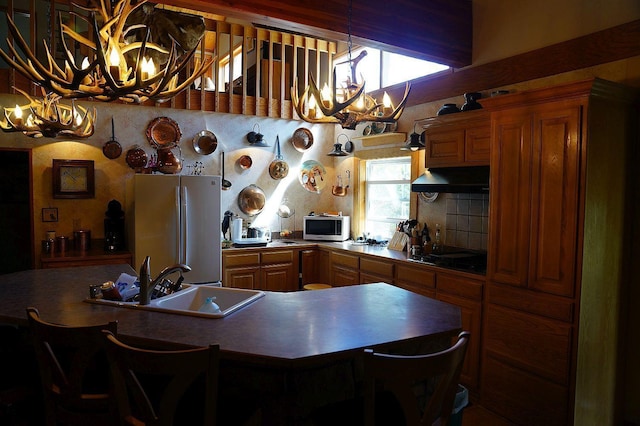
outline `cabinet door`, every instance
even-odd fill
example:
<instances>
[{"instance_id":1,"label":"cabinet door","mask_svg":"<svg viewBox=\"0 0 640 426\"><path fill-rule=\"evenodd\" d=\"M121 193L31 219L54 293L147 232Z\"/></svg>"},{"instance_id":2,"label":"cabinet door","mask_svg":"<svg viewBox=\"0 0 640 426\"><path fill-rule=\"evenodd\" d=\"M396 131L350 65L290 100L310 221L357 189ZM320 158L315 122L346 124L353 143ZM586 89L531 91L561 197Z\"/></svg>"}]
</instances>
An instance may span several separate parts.
<instances>
[{"instance_id":1,"label":"cabinet door","mask_svg":"<svg viewBox=\"0 0 640 426\"><path fill-rule=\"evenodd\" d=\"M523 110L497 112L492 117L491 178L490 205L490 228L487 273L489 280L521 287L526 287L528 267L530 222L531 210L531 153L532 149L531 114Z\"/></svg>"},{"instance_id":2,"label":"cabinet door","mask_svg":"<svg viewBox=\"0 0 640 426\"><path fill-rule=\"evenodd\" d=\"M472 165L490 165L490 147L491 135L490 126L483 126L485 127L470 128L465 131L465 163Z\"/></svg>"},{"instance_id":3,"label":"cabinet door","mask_svg":"<svg viewBox=\"0 0 640 426\"><path fill-rule=\"evenodd\" d=\"M360 283L359 272L358 270L347 268L337 265L333 265L331 269L331 285L336 286L345 286L358 284Z\"/></svg>"},{"instance_id":4,"label":"cabinet door","mask_svg":"<svg viewBox=\"0 0 640 426\"><path fill-rule=\"evenodd\" d=\"M581 111L580 106L568 107L564 104L557 106L551 105L543 108L533 116L532 192L532 207L529 270L529 288L563 296L573 296L574 292L579 200L579 156L580 134L579 130Z\"/></svg>"},{"instance_id":5,"label":"cabinet door","mask_svg":"<svg viewBox=\"0 0 640 426\"><path fill-rule=\"evenodd\" d=\"M397 286L405 289L428 297L435 298L436 294L435 286L436 280L436 274L433 270L429 270L427 266L415 267L403 264L396 264L396 275L394 284Z\"/></svg>"},{"instance_id":6,"label":"cabinet door","mask_svg":"<svg viewBox=\"0 0 640 426\"><path fill-rule=\"evenodd\" d=\"M324 283L331 284L331 272L330 252L326 250L319 250L318 255L317 262L318 260L317 269L317 278L319 283Z\"/></svg>"},{"instance_id":7,"label":"cabinet door","mask_svg":"<svg viewBox=\"0 0 640 426\"><path fill-rule=\"evenodd\" d=\"M223 286L228 287L248 289L259 289L260 268L257 266L251 266L247 267L240 267L224 268L224 277Z\"/></svg>"},{"instance_id":8,"label":"cabinet door","mask_svg":"<svg viewBox=\"0 0 640 426\"><path fill-rule=\"evenodd\" d=\"M464 129L452 130L429 133L425 135L426 150L425 159L425 167L438 167L462 165L464 161L465 147L464 149L465 135Z\"/></svg>"},{"instance_id":9,"label":"cabinet door","mask_svg":"<svg viewBox=\"0 0 640 426\"><path fill-rule=\"evenodd\" d=\"M479 390L481 343L482 304L484 281L472 279L457 275L442 273L437 273L437 299L458 306L461 310L462 327L471 333L460 380L474 392Z\"/></svg>"},{"instance_id":10,"label":"cabinet door","mask_svg":"<svg viewBox=\"0 0 640 426\"><path fill-rule=\"evenodd\" d=\"M292 262L287 264L277 264L262 266L261 269L261 274L260 289L272 291L294 291L298 289L296 276Z\"/></svg>"},{"instance_id":11,"label":"cabinet door","mask_svg":"<svg viewBox=\"0 0 640 426\"><path fill-rule=\"evenodd\" d=\"M311 283L322 283L318 279L318 266L319 250L308 249L310 250L305 249L300 251L301 277L301 286ZM328 284L328 281L323 282Z\"/></svg>"}]
</instances>

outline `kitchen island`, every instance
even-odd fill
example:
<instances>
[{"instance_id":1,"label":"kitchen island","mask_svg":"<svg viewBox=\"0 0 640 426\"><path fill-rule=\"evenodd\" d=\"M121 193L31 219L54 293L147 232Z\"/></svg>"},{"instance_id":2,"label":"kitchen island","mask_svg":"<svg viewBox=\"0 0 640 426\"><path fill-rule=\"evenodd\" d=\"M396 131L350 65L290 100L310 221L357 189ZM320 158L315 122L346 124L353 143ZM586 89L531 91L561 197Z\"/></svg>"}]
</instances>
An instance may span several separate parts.
<instances>
[{"instance_id":1,"label":"kitchen island","mask_svg":"<svg viewBox=\"0 0 640 426\"><path fill-rule=\"evenodd\" d=\"M264 297L225 318L211 319L91 304L83 301L89 295L89 285L116 279L123 272L135 275L135 271L128 265L104 265L50 270L33 270L4 275L0 287L0 321L23 326L27 324L25 310L27 306L36 306L46 321L70 325L99 324L117 320L120 337L131 343L159 348L172 348L220 343L222 357L221 392L234 391L256 396L262 408L264 424L295 424L315 407L351 396L358 390L357 364L363 349L370 347L383 351L415 352L441 349L461 330L460 308L383 283L379 283L307 292L267 292Z\"/></svg>"}]
</instances>

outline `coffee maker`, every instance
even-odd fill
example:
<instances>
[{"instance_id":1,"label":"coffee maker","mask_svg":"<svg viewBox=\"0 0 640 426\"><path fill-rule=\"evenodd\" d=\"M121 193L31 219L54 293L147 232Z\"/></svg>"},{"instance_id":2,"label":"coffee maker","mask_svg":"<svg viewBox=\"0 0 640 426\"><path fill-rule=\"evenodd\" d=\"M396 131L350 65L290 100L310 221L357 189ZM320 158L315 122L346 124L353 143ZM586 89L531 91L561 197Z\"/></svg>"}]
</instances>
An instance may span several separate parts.
<instances>
[{"instance_id":1,"label":"coffee maker","mask_svg":"<svg viewBox=\"0 0 640 426\"><path fill-rule=\"evenodd\" d=\"M104 220L105 250L108 251L117 251L125 249L124 228L124 211L122 210L120 202L116 200L111 200L108 204L108 211L105 213L106 217Z\"/></svg>"}]
</instances>

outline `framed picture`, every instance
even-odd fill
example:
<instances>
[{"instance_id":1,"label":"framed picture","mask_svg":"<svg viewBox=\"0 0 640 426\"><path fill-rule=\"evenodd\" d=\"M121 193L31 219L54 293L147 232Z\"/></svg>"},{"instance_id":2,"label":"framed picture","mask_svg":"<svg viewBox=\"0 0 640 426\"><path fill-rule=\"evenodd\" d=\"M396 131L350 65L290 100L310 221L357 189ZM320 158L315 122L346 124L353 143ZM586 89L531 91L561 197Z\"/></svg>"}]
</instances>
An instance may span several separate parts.
<instances>
[{"instance_id":1,"label":"framed picture","mask_svg":"<svg viewBox=\"0 0 640 426\"><path fill-rule=\"evenodd\" d=\"M57 222L58 220L58 209L56 208L42 208L42 222Z\"/></svg>"},{"instance_id":2,"label":"framed picture","mask_svg":"<svg viewBox=\"0 0 640 426\"><path fill-rule=\"evenodd\" d=\"M53 159L53 198L79 199L84 198L95 198L94 166L94 161L90 160L63 160Z\"/></svg>"}]
</instances>

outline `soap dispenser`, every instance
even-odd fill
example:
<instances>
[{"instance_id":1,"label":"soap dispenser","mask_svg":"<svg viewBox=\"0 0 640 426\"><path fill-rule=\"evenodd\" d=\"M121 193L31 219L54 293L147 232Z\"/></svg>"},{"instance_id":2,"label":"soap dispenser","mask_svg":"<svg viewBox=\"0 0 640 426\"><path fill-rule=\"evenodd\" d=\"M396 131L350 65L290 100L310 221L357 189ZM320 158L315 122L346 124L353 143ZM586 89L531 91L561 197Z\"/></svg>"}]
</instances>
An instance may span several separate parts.
<instances>
[{"instance_id":1,"label":"soap dispenser","mask_svg":"<svg viewBox=\"0 0 640 426\"><path fill-rule=\"evenodd\" d=\"M219 306L213 301L217 298L215 297L207 297L205 301L199 309L200 312L213 313L221 313Z\"/></svg>"}]
</instances>

